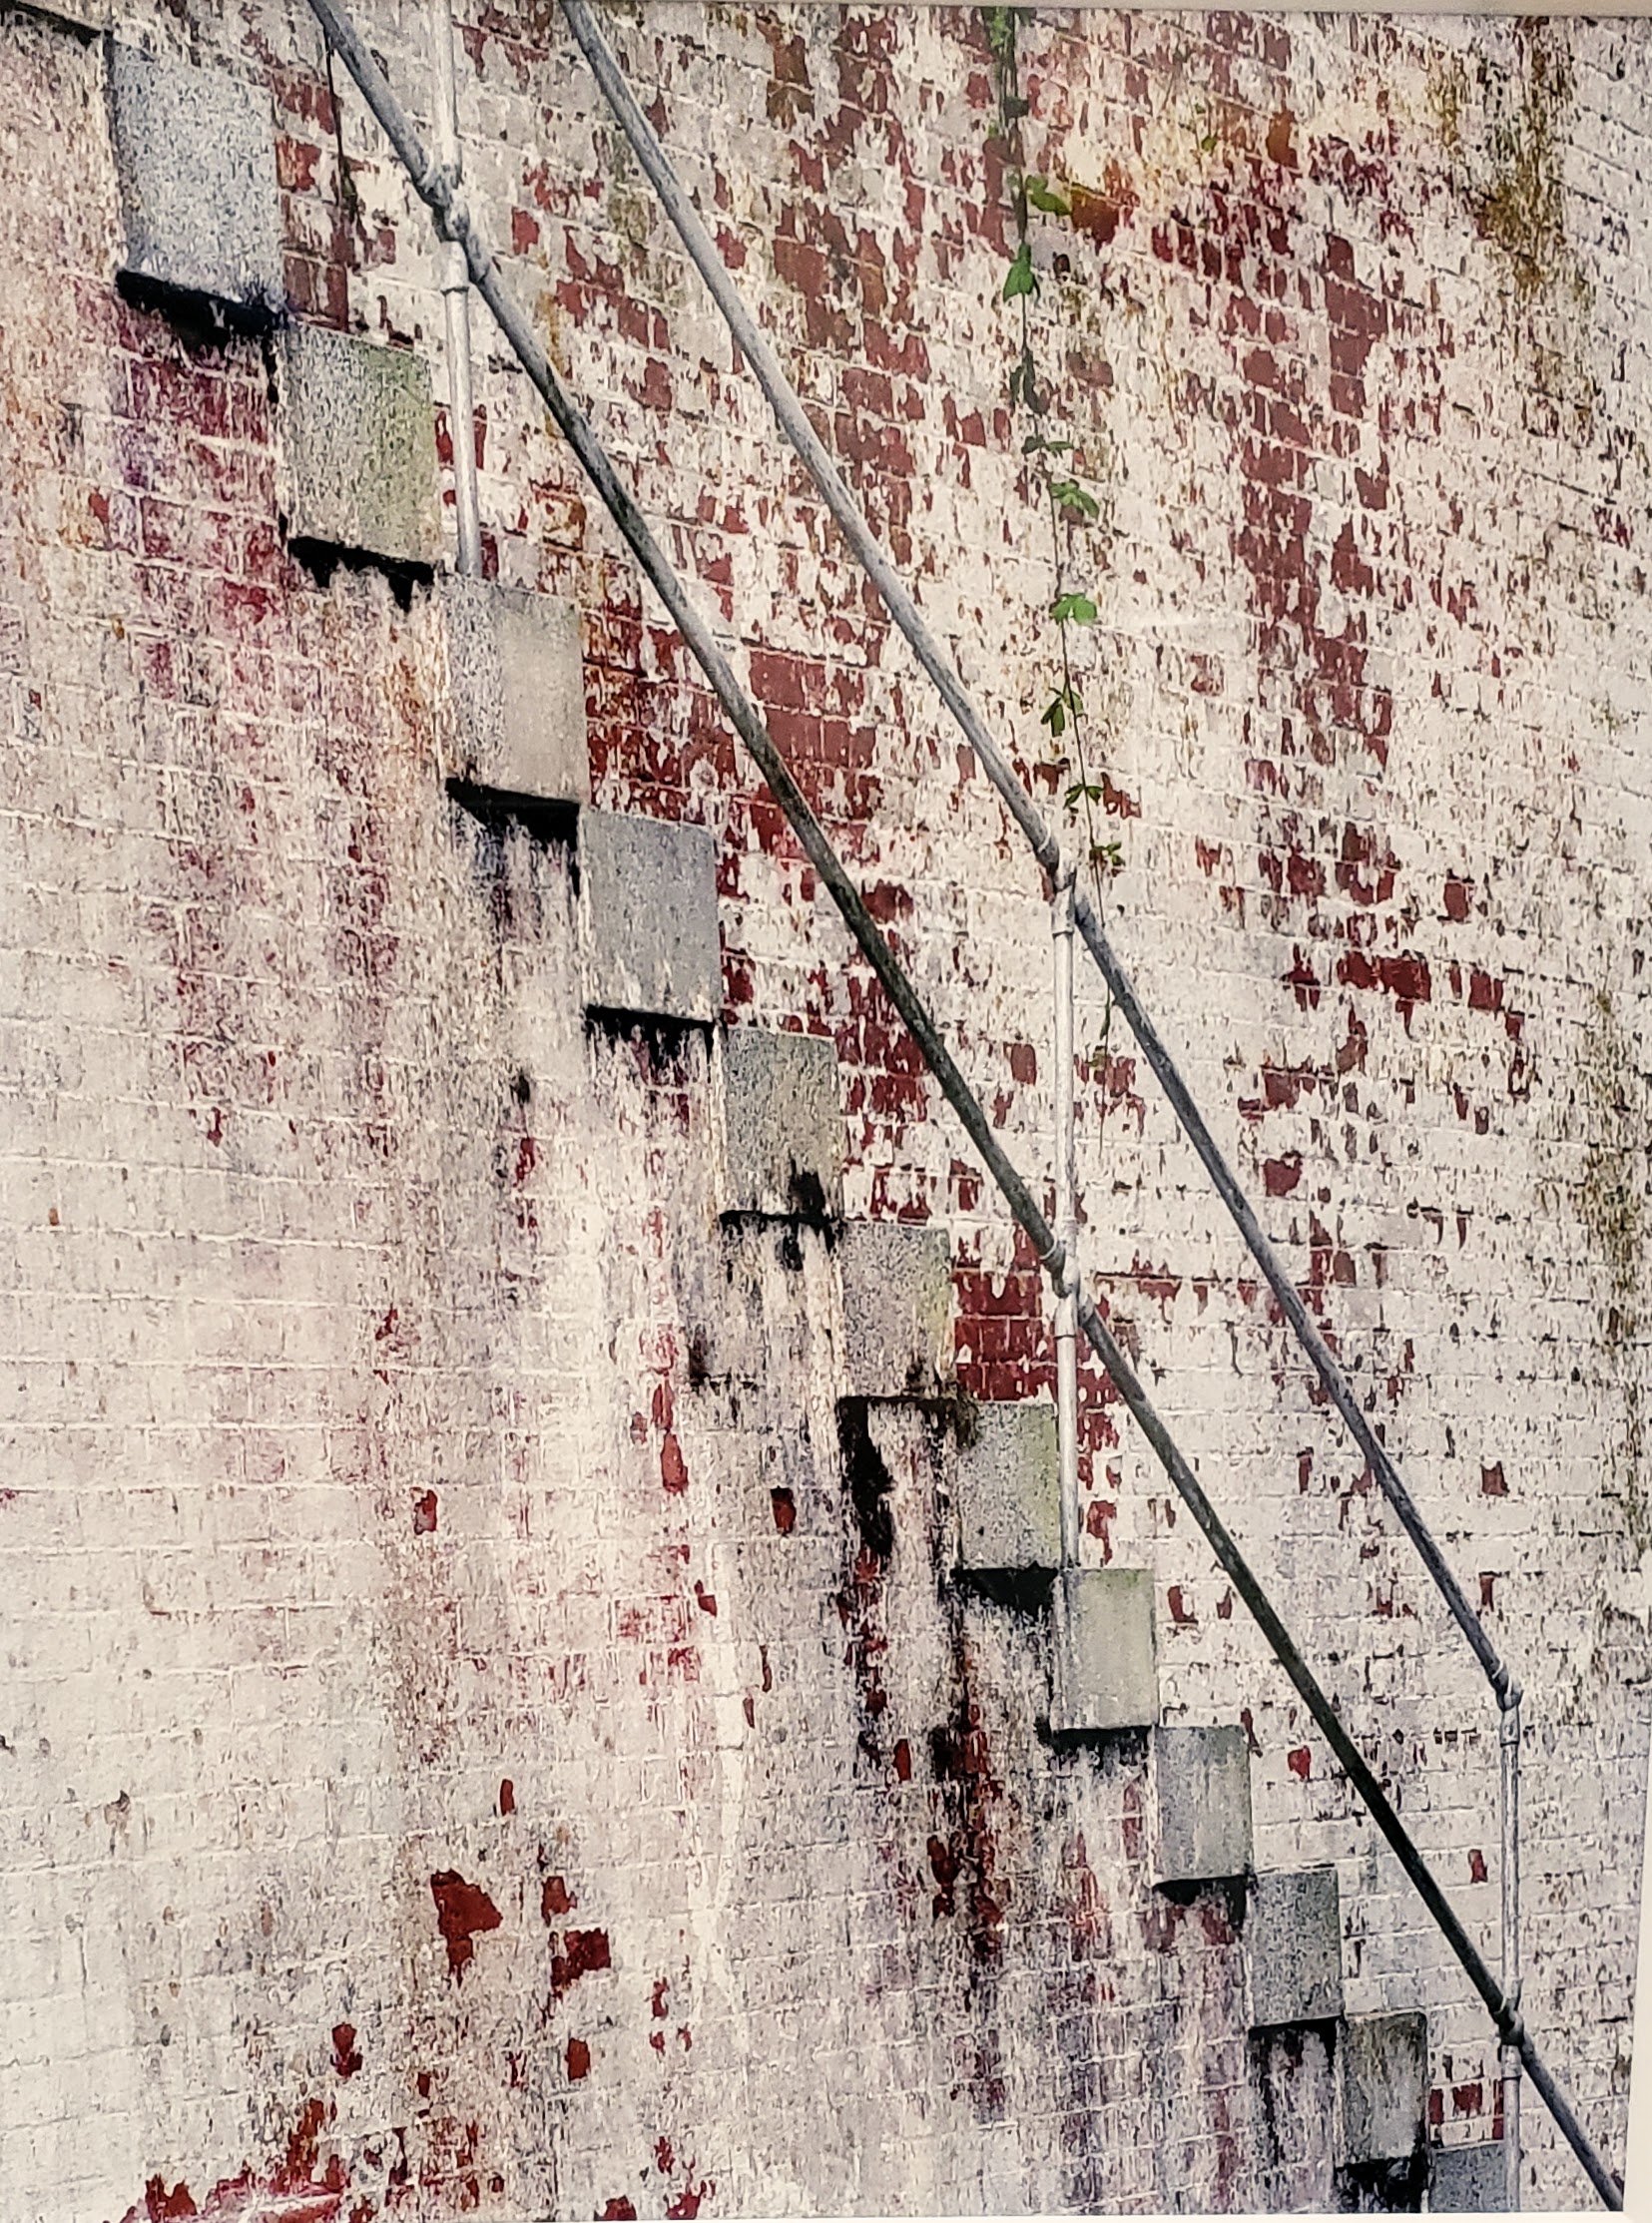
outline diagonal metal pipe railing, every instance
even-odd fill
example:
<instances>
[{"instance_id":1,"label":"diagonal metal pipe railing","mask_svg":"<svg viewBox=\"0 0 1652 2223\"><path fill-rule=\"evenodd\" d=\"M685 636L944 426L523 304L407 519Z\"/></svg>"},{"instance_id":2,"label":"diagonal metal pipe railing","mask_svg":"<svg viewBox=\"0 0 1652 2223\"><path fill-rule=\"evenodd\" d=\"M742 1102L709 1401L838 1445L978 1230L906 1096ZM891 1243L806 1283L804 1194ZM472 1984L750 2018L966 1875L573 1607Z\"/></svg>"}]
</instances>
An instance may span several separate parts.
<instances>
[{"instance_id":1,"label":"diagonal metal pipe railing","mask_svg":"<svg viewBox=\"0 0 1652 2223\"><path fill-rule=\"evenodd\" d=\"M1065 1264L1062 1248L844 867L759 714L659 546L584 415L562 384L531 324L502 283L497 263L448 172L430 159L411 121L338 0L308 1L434 220L439 237L463 249L474 284L711 685L850 931L1055 1287L1061 1288ZM1560 2129L1608 2209L1621 2209L1622 2191L1541 2057L1513 2001L1505 1995L1166 1426L1090 1296L1079 1295L1078 1325L1351 1782L1483 2002L1503 2043L1515 2048Z\"/></svg>"}]
</instances>

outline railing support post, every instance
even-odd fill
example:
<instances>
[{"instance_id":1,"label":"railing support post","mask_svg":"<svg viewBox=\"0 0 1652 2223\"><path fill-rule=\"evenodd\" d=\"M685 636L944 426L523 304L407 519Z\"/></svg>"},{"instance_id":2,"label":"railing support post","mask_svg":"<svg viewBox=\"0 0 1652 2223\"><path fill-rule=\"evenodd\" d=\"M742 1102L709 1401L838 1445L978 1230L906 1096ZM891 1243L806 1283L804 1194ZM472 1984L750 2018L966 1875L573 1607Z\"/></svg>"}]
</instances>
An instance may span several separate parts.
<instances>
[{"instance_id":1,"label":"railing support post","mask_svg":"<svg viewBox=\"0 0 1652 2223\"><path fill-rule=\"evenodd\" d=\"M449 387L449 424L453 462L457 539L456 569L460 576L479 579L482 571L478 486L475 459L474 402L469 315L469 273L466 252L458 243L442 242L438 249ZM438 159L457 187L463 171L457 124L457 96L451 0L429 0L436 73L435 131Z\"/></svg>"},{"instance_id":2,"label":"railing support post","mask_svg":"<svg viewBox=\"0 0 1652 2223\"><path fill-rule=\"evenodd\" d=\"M1074 869L1068 862L1055 875L1051 909L1054 979L1055 1232L1063 1250L1064 1265L1055 1305L1055 1338L1062 1569L1077 1564L1081 1523L1078 1464L1077 1291L1078 1287L1075 1121L1074 932Z\"/></svg>"},{"instance_id":3,"label":"railing support post","mask_svg":"<svg viewBox=\"0 0 1652 2223\"><path fill-rule=\"evenodd\" d=\"M1520 1993L1518 1814L1521 1734L1520 1689L1511 1684L1500 1718L1501 1912L1501 1968L1503 1992L1517 2011ZM1520 2111L1521 2059L1518 2047L1504 2043L1501 2049L1502 2122L1505 2210L1515 2213L1520 2207Z\"/></svg>"}]
</instances>

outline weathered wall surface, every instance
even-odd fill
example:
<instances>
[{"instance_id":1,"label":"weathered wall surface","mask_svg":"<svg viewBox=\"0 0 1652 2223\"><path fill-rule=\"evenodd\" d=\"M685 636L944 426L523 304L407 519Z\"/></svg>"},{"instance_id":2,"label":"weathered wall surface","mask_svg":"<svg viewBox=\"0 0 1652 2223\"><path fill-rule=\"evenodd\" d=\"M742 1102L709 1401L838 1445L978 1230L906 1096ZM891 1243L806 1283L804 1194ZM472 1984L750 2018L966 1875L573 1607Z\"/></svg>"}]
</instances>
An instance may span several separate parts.
<instances>
[{"instance_id":1,"label":"weathered wall surface","mask_svg":"<svg viewBox=\"0 0 1652 2223\"><path fill-rule=\"evenodd\" d=\"M567 852L443 794L447 666L439 602L284 543L271 356L261 339L198 343L126 303L101 49L31 10L0 18L0 2206L9 2218L368 2217L1324 2204L1332 2196L1325 2033L1249 2044L1235 1908L1150 1891L1139 1747L1053 1753L1038 1621L944 1573L950 1436L914 1407L873 1408L870 1512L838 1448L838 1304L820 1234L717 1223L709 1043L583 1025ZM1526 2013L1621 2162L1647 1743L1647 267L1652 52L1645 29L1083 15L1021 34L1031 159L1086 191L1037 232L1034 332L1101 514L1072 558L1099 607L1081 647L1120 944L1528 1694ZM549 0L461 1L471 191L525 297L680 561L1027 1166L1049 1164L1048 937L1034 875L969 761L781 458L751 383L596 108ZM967 13L646 8L615 21L644 99L995 727L1056 799L1047 526L1028 497L999 298L1010 243L981 26ZM1495 1715L1117 1029L1080 1106L1087 1258L1228 1516L1477 1935L1496 1943ZM954 1251L957 1362L983 1398L1046 1390L1036 1282L841 933L512 365L486 350L476 422L489 566L582 611L596 800L695 822L719 840L726 1016L834 1038L843 1067L849 1212L945 1228ZM1155 1571L1165 1719L1250 1730L1258 1866L1339 1865L1351 2012L1426 2008L1432 2137L1493 2131L1495 2065L1483 2023L1102 1384L1087 1385L1087 1549ZM295 314L413 347L445 389L424 224L351 99L336 112L300 0L131 0L122 34L271 90ZM362 23L417 109L428 104L422 12L363 0ZM1528 2100L1528 2201L1583 2196Z\"/></svg>"}]
</instances>

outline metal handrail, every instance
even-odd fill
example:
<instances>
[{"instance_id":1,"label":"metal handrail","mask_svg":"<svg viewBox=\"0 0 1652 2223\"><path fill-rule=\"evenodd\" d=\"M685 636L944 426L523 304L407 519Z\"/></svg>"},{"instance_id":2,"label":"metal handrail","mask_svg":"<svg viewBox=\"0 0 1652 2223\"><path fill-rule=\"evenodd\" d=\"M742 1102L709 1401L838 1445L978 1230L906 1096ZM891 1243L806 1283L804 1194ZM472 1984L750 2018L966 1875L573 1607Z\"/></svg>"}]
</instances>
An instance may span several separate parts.
<instances>
[{"instance_id":1,"label":"metal handrail","mask_svg":"<svg viewBox=\"0 0 1652 2223\"><path fill-rule=\"evenodd\" d=\"M430 159L411 121L337 0L308 1L434 220L439 238L463 248L474 284L710 683L826 889L1058 1293L1066 1275L1063 1249L853 883L782 755L583 414L563 385L529 321L503 284L497 264L450 173ZM1511 2000L1504 1994L1166 1426L1088 1293L1078 1294L1078 1323L1166 1472L1480 1996L1506 2046L1513 2047L1607 2208L1621 2209L1622 2191L1543 2061Z\"/></svg>"}]
</instances>

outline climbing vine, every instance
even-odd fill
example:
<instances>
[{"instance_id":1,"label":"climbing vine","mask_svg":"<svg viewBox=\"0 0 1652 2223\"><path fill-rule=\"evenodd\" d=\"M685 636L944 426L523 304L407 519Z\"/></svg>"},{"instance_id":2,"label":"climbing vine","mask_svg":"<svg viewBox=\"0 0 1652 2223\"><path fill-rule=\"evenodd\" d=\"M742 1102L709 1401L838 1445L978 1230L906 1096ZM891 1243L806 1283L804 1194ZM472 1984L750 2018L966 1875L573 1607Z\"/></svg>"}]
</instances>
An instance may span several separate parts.
<instances>
[{"instance_id":1,"label":"climbing vine","mask_svg":"<svg viewBox=\"0 0 1652 2223\"><path fill-rule=\"evenodd\" d=\"M1048 736L1048 763L1058 782L1065 777L1062 799L1069 823L1084 822L1085 861L1097 894L1124 867L1121 843L1098 833L1094 812L1105 791L1090 765L1088 714L1074 672L1074 631L1095 625L1098 605L1083 576L1084 535L1100 516L1100 503L1081 466L1077 444L1058 423L1058 388L1039 363L1033 309L1043 287L1032 254L1034 223L1070 220L1071 200L1047 177L1027 170L1021 125L1030 108L1021 88L1018 39L1020 24L1031 19L1032 9L999 4L980 11L993 63L995 102L993 132L1004 148L1014 246L999 296L1018 316L1017 344L1007 387L1031 497L1048 520L1051 557L1048 619L1054 629L1055 675L1040 721ZM1108 996L1100 1042L1086 1055L1093 1073L1104 1076L1113 1004Z\"/></svg>"}]
</instances>

